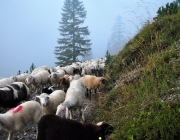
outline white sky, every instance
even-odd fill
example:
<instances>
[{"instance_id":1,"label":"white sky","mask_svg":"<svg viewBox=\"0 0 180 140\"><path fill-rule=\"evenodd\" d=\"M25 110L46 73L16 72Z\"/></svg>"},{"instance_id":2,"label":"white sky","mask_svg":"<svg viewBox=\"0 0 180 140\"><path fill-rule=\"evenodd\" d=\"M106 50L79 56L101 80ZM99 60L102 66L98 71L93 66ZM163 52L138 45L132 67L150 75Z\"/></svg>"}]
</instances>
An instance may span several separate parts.
<instances>
[{"instance_id":1,"label":"white sky","mask_svg":"<svg viewBox=\"0 0 180 140\"><path fill-rule=\"evenodd\" d=\"M54 62L58 61L55 57L54 50L57 45L57 40L60 36L58 29L59 27L59 21L61 21L61 9L64 4L64 0L10 0L12 1L5 0L1 0L0 3L0 77L9 77L13 75L17 75L19 69L22 73L29 69L32 63L37 67L44 65L50 67L55 66ZM104 0L82 0L86 10L87 14L84 26L88 26L90 33L89 40L91 38L93 58L99 58L104 57L107 50L107 45L113 30L112 30L118 16L122 17L122 32L127 42L131 38L136 34L138 30L147 19L151 20L156 14L158 8L164 5L168 2L172 2L173 0Z\"/></svg>"}]
</instances>

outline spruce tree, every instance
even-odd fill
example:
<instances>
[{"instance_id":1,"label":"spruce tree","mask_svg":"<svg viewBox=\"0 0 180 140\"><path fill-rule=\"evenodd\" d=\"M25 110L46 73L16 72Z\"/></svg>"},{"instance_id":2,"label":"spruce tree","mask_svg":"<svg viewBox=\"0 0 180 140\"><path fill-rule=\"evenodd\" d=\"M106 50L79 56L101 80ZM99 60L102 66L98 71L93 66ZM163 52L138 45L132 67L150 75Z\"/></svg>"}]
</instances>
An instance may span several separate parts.
<instances>
[{"instance_id":1,"label":"spruce tree","mask_svg":"<svg viewBox=\"0 0 180 140\"><path fill-rule=\"evenodd\" d=\"M59 29L60 33L60 37L57 42L60 45L55 47L54 55L55 53L57 60L58 58L58 62L55 62L56 65L60 65L64 66L72 63L78 61L78 56L84 56L92 49L90 48L91 44L90 41L92 40L87 39L87 37L90 33L87 26L86 27L82 27L82 23L83 24L86 17L86 12L83 3L78 0L65 0L64 3L64 5L62 9L63 12L61 13L62 17L61 21L58 23L60 24Z\"/></svg>"},{"instance_id":2,"label":"spruce tree","mask_svg":"<svg viewBox=\"0 0 180 140\"><path fill-rule=\"evenodd\" d=\"M160 18L167 15L170 15L178 13L179 9L179 6L180 0L177 0L170 3L171 4L167 3L165 8L164 6L163 6L158 9L157 14L157 18Z\"/></svg>"}]
</instances>

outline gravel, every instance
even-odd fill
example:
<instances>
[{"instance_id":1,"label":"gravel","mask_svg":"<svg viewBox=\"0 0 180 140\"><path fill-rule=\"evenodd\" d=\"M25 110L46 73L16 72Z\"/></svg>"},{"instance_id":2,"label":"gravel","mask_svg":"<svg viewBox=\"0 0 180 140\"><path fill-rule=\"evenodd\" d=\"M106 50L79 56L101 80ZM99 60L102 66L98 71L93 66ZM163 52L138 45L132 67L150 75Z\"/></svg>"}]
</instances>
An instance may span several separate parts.
<instances>
[{"instance_id":1,"label":"gravel","mask_svg":"<svg viewBox=\"0 0 180 140\"><path fill-rule=\"evenodd\" d=\"M86 122L84 123L94 123L94 118L95 114L94 116L95 110L95 101L93 100L89 101L88 99L85 99L84 108ZM36 140L37 130L36 125L34 124L32 125L28 125L25 130L24 132L24 136L25 140ZM8 134L9 133L3 130L0 130L0 140L7 140ZM18 132L13 134L12 140L21 140L21 134ZM76 113L72 113L76 115L74 115L74 119L78 121L80 120L79 116L78 111ZM32 95L32 99L34 99L34 95Z\"/></svg>"}]
</instances>

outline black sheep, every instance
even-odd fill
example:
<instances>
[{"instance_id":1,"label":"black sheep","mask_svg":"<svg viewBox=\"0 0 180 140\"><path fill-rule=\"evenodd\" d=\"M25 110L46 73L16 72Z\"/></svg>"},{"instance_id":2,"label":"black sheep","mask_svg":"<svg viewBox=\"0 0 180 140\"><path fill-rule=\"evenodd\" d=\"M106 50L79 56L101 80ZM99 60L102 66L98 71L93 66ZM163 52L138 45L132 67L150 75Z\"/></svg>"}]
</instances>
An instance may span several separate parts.
<instances>
[{"instance_id":1,"label":"black sheep","mask_svg":"<svg viewBox=\"0 0 180 140\"><path fill-rule=\"evenodd\" d=\"M0 108L1 110L5 108L10 108L15 107L21 103L21 101L29 100L30 95L29 94L29 88L22 82L15 82L2 88L0 88Z\"/></svg>"},{"instance_id":2,"label":"black sheep","mask_svg":"<svg viewBox=\"0 0 180 140\"><path fill-rule=\"evenodd\" d=\"M113 129L113 127L106 123L98 123L97 125L93 124L83 124L77 121L73 120L60 118L59 116L51 114L47 114L49 115L44 115L40 120L38 124L38 129L37 140L97 140L102 139L100 140L105 140L106 137L112 133Z\"/></svg>"},{"instance_id":3,"label":"black sheep","mask_svg":"<svg viewBox=\"0 0 180 140\"><path fill-rule=\"evenodd\" d=\"M46 87L42 89L41 93L45 93L50 94L55 90L55 87L53 86L49 86L51 87Z\"/></svg>"}]
</instances>

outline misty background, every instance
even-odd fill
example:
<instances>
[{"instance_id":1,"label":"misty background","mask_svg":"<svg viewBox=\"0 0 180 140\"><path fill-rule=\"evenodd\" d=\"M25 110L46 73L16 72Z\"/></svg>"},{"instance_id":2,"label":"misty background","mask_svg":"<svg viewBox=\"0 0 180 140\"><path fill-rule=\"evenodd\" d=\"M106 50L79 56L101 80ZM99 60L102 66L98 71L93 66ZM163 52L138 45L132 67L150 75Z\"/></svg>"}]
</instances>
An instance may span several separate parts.
<instances>
[{"instance_id":1,"label":"misty background","mask_svg":"<svg viewBox=\"0 0 180 140\"><path fill-rule=\"evenodd\" d=\"M55 66L56 59L54 53L55 46L58 46L57 39L60 38L60 34L58 30L59 26L59 21L61 21L61 9L64 4L64 0L55 0L51 1L47 0L25 0L11 1L1 0L0 3L0 66L0 77L9 77L17 74L19 70L23 73L28 70L33 62L36 67L44 65L51 67ZM172 2L174 0L129 0L125 1L115 0L82 0L87 13L84 25L82 26L88 26L88 30L91 32L87 39L91 39L91 46L92 50L91 55L81 60L100 58L104 57L107 50L113 55L118 53L123 48L124 44L132 38L148 20L152 22L157 13L158 8L164 5L168 2Z\"/></svg>"}]
</instances>

